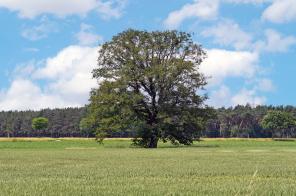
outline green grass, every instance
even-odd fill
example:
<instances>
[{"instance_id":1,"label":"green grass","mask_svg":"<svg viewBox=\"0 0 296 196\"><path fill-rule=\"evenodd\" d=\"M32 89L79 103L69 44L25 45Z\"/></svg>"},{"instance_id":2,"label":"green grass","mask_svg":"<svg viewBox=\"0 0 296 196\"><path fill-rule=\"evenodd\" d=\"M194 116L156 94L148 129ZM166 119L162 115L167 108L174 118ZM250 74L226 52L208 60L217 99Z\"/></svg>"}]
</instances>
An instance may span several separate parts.
<instances>
[{"instance_id":1,"label":"green grass","mask_svg":"<svg viewBox=\"0 0 296 196\"><path fill-rule=\"evenodd\" d=\"M115 195L296 195L296 142L292 141L226 140L206 140L195 144L191 147L175 147L168 144L161 144L159 149L143 149L130 147L130 142L125 140L109 140L102 146L91 140L75 140L64 139L60 140L24 140L0 141L0 195L70 195Z\"/></svg>"}]
</instances>

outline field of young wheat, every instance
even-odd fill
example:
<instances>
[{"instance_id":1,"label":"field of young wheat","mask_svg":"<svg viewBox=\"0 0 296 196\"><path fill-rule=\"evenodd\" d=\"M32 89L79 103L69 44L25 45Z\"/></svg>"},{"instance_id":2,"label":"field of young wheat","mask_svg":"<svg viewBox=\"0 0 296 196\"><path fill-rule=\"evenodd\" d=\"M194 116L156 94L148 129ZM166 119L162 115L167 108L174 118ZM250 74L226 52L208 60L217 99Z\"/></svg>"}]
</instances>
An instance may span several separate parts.
<instances>
[{"instance_id":1,"label":"field of young wheat","mask_svg":"<svg viewBox=\"0 0 296 196\"><path fill-rule=\"evenodd\" d=\"M296 195L296 141L246 140L208 140L197 142L192 147L177 147L167 144L160 144L159 149L143 149L130 146L131 142L127 140L107 140L103 146L92 140L50 139L33 140L27 139L15 139L5 140L0 141L0 195L72 195L198 195Z\"/></svg>"}]
</instances>

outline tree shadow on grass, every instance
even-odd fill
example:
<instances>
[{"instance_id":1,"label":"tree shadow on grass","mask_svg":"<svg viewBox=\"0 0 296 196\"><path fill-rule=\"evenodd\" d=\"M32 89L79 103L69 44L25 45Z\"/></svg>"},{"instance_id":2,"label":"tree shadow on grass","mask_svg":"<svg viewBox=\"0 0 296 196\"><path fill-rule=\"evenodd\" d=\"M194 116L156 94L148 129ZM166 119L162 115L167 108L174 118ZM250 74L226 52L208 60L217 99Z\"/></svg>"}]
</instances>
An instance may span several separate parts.
<instances>
[{"instance_id":1,"label":"tree shadow on grass","mask_svg":"<svg viewBox=\"0 0 296 196\"><path fill-rule=\"evenodd\" d=\"M211 145L200 144L186 145L177 145L170 144L166 145L161 145L157 148L219 148L220 146L215 144Z\"/></svg>"},{"instance_id":2,"label":"tree shadow on grass","mask_svg":"<svg viewBox=\"0 0 296 196\"><path fill-rule=\"evenodd\" d=\"M177 148L219 148L220 146L221 145L213 144L203 143L201 139L200 142L192 144L193 145L185 145L179 144L175 145L169 142L163 143L164 142L159 142L158 147L158 149L162 149ZM114 143L110 144L106 143L100 145L103 147L106 148L124 148L141 149L146 149L143 147L139 146L132 144L134 143L119 142L118 143Z\"/></svg>"},{"instance_id":3,"label":"tree shadow on grass","mask_svg":"<svg viewBox=\"0 0 296 196\"><path fill-rule=\"evenodd\" d=\"M160 144L156 149L168 149L185 148L218 148L221 146L217 145L206 145L200 144L186 145L182 145L164 144ZM148 149L150 148L145 148L140 146L136 146L131 144L132 145L118 145L114 146L110 145L102 145L103 148L123 149Z\"/></svg>"}]
</instances>

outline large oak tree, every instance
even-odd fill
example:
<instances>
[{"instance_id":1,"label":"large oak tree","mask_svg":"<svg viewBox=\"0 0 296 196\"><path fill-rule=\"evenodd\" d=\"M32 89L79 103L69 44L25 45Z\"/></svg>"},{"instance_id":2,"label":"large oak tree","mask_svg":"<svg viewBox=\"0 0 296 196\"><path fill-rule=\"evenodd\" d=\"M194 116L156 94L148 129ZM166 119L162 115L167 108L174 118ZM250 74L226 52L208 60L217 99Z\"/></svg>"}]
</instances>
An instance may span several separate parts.
<instances>
[{"instance_id":1,"label":"large oak tree","mask_svg":"<svg viewBox=\"0 0 296 196\"><path fill-rule=\"evenodd\" d=\"M151 32L134 30L130 29L119 34L113 37L112 40L103 44L99 52L98 63L98 67L93 71L93 75L100 83L99 87L91 92L88 118L97 125L97 129L98 133L103 132L130 130L138 130L134 140L135 144L150 148L156 148L159 140L170 141L175 144L183 144L188 145L192 143L195 138L199 138L201 132L210 113L210 110L204 103L206 96L200 95L206 83L205 77L199 71L199 66L206 55L201 46L193 42L191 35L185 32L171 31L157 31Z\"/></svg>"}]
</instances>

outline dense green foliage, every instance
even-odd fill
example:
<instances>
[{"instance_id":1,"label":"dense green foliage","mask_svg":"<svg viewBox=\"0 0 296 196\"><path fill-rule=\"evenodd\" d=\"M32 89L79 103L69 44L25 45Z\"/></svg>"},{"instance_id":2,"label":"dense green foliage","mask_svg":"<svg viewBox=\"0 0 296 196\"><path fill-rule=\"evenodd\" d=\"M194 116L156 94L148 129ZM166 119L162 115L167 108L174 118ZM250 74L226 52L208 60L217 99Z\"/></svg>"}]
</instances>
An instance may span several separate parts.
<instances>
[{"instance_id":1,"label":"dense green foliage","mask_svg":"<svg viewBox=\"0 0 296 196\"><path fill-rule=\"evenodd\" d=\"M89 108L89 119L98 124L96 131L101 132L136 131L135 144L145 147L152 148L156 148L159 140L166 141L170 141L175 144L183 144L188 145L192 143L195 138L199 138L209 114L209 110L204 104L205 96L197 94L206 84L205 78L198 70L199 65L203 61L205 54L200 45L195 44L192 39L190 34L184 32L170 31L156 31L152 32L132 30L127 30L113 37L111 41L104 43L99 51L98 66L93 72L94 77L100 82L98 89L93 90L90 98L91 102Z\"/></svg>"},{"instance_id":2,"label":"dense green foliage","mask_svg":"<svg viewBox=\"0 0 296 196\"><path fill-rule=\"evenodd\" d=\"M99 145L91 140L79 140L73 141L53 140L46 142L0 142L0 166L1 174L0 185L1 195L8 195L12 196L25 195L35 196L40 195L63 195L67 196L88 195L135 195L186 195L295 195L296 168L295 163L296 142L283 142L250 140L240 141L231 140L215 141L204 141L196 143L191 147L176 148L172 145L160 143L159 148L154 150L149 150L138 148L130 148L131 141L112 141L106 140L104 146Z\"/></svg>"},{"instance_id":3,"label":"dense green foliage","mask_svg":"<svg viewBox=\"0 0 296 196\"><path fill-rule=\"evenodd\" d=\"M42 131L44 131L48 126L49 122L47 118L41 117L35 117L37 118L33 118L32 121L32 128L36 131L38 131L40 135L42 135Z\"/></svg>"},{"instance_id":4,"label":"dense green foliage","mask_svg":"<svg viewBox=\"0 0 296 196\"><path fill-rule=\"evenodd\" d=\"M280 134L281 137L285 136L288 137L291 135L291 131L296 128L296 120L294 116L291 113L279 111L269 111L264 117L261 123L262 123L263 128L268 129L271 131L273 136L277 134Z\"/></svg>"},{"instance_id":5,"label":"dense green foliage","mask_svg":"<svg viewBox=\"0 0 296 196\"><path fill-rule=\"evenodd\" d=\"M87 137L92 136L95 134L95 127L92 125L95 124L91 122L89 118L82 118L80 122L79 126L81 133Z\"/></svg>"}]
</instances>

